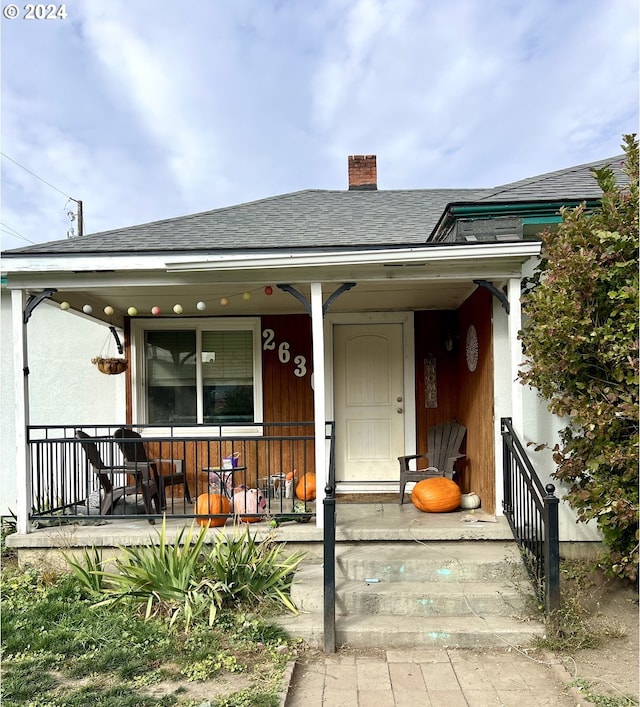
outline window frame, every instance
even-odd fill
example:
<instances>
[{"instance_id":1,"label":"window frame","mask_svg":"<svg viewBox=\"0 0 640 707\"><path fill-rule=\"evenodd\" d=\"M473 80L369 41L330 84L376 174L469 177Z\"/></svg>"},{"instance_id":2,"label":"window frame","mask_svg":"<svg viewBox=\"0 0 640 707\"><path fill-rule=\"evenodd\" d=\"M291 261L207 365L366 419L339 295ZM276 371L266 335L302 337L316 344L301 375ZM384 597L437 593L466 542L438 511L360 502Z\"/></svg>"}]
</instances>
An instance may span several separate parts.
<instances>
[{"instance_id":1,"label":"window frame","mask_svg":"<svg viewBox=\"0 0 640 707\"><path fill-rule=\"evenodd\" d=\"M198 435L215 433L221 435L258 433L260 428L254 426L263 424L263 395L261 318L257 317L227 317L207 319L187 318L178 320L170 319L139 319L131 320L132 369L132 418L140 424L147 424L147 409L146 398L147 374L145 348L145 332L163 330L196 331L196 422L193 426L182 424L172 426L172 430L184 429L185 433ZM253 343L253 394L254 416L253 423L238 424L233 423L228 426L214 423L204 423L203 399L204 395L202 361L202 333L209 331L251 331Z\"/></svg>"}]
</instances>

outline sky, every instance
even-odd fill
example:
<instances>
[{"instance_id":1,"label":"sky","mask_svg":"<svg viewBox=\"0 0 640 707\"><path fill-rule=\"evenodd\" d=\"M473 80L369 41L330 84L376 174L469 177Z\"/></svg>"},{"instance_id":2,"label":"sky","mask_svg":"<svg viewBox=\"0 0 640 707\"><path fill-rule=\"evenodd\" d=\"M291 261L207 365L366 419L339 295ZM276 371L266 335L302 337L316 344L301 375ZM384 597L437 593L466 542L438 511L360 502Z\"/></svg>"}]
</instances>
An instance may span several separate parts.
<instances>
[{"instance_id":1,"label":"sky","mask_svg":"<svg viewBox=\"0 0 640 707\"><path fill-rule=\"evenodd\" d=\"M25 6L2 1L1 38L1 248L6 249L66 238L71 227L77 235L78 224L67 217L82 200L86 234L228 206L303 189L347 189L347 155L377 154L378 189L408 189L489 187L620 154L623 133L638 132L638 0L253 0L74 0L56 4L58 18L26 18Z\"/></svg>"}]
</instances>

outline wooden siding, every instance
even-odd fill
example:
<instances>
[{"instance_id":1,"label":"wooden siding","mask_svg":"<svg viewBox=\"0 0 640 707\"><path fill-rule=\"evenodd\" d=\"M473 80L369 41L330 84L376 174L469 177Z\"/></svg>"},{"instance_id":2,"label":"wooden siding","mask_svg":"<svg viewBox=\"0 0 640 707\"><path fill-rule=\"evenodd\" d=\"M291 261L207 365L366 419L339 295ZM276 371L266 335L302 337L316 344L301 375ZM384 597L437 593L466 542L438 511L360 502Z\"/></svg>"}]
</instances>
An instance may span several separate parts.
<instances>
[{"instance_id":1,"label":"wooden siding","mask_svg":"<svg viewBox=\"0 0 640 707\"><path fill-rule=\"evenodd\" d=\"M493 354L492 337L492 296L486 289L478 289L459 309L461 345L458 366L459 396L459 411L458 420L467 427L466 453L467 459L462 478L462 492L474 491L481 499L483 509L489 513L495 513L495 473L494 434ZM467 366L464 347L467 330L472 325L476 327L478 339L478 363L475 371L470 372Z\"/></svg>"},{"instance_id":2,"label":"wooden siding","mask_svg":"<svg viewBox=\"0 0 640 707\"><path fill-rule=\"evenodd\" d=\"M424 454L427 450L427 427L455 420L467 427L467 436L463 450L467 457L457 465L458 472L455 478L463 492L473 491L481 497L483 509L490 513L495 512L495 468L493 430L493 363L491 309L491 295L485 290L478 289L457 311L428 311L416 312L415 317L417 451ZM437 370L437 407L425 407L424 359L428 357L435 357ZM468 370L465 353L465 341L468 328L472 323L476 328L479 342L478 365L474 373ZM454 346L450 353L444 344L448 334L452 335Z\"/></svg>"}]
</instances>

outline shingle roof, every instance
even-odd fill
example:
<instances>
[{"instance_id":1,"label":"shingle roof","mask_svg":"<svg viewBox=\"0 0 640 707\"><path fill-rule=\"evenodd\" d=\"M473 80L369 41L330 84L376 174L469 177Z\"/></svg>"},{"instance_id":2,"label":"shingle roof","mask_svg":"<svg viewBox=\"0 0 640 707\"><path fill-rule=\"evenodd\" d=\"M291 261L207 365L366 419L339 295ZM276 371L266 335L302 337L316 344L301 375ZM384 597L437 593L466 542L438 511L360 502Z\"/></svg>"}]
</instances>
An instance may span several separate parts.
<instances>
[{"instance_id":1,"label":"shingle roof","mask_svg":"<svg viewBox=\"0 0 640 707\"><path fill-rule=\"evenodd\" d=\"M621 179L624 154L615 157L532 177L489 189L449 189L350 191L305 190L200 213L68 239L6 251L3 255L51 255L134 252L207 251L397 246L425 244L448 204L454 203L503 202L537 202L547 200L576 200L600 198L601 192L590 171L594 168L611 165Z\"/></svg>"},{"instance_id":2,"label":"shingle roof","mask_svg":"<svg viewBox=\"0 0 640 707\"><path fill-rule=\"evenodd\" d=\"M313 248L424 244L448 202L478 199L486 190L446 189L433 190L326 191L322 190L306 190L206 212L59 241L17 249L9 252L28 254L51 254L222 250L237 249Z\"/></svg>"},{"instance_id":3,"label":"shingle roof","mask_svg":"<svg viewBox=\"0 0 640 707\"><path fill-rule=\"evenodd\" d=\"M621 167L626 156L620 155L614 157L531 177L493 188L488 195L480 197L479 201L516 201L520 202L550 200L571 200L596 199L602 197L602 192L592 174L593 169L609 166L616 174L620 182L628 181Z\"/></svg>"}]
</instances>

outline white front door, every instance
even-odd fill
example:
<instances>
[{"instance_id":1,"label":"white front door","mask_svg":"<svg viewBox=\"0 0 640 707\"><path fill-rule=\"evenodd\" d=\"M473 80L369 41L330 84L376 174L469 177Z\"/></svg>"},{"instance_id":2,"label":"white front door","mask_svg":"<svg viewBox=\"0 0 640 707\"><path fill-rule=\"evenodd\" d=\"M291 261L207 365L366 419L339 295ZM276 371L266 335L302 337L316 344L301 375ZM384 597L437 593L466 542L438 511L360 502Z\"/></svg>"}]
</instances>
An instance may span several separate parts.
<instances>
[{"instance_id":1,"label":"white front door","mask_svg":"<svg viewBox=\"0 0 640 707\"><path fill-rule=\"evenodd\" d=\"M383 323L379 324L335 324L334 329L334 399L336 426L336 480L344 482L355 481L389 481L398 479L398 456L404 454L404 413L403 328L401 323Z\"/></svg>"}]
</instances>

